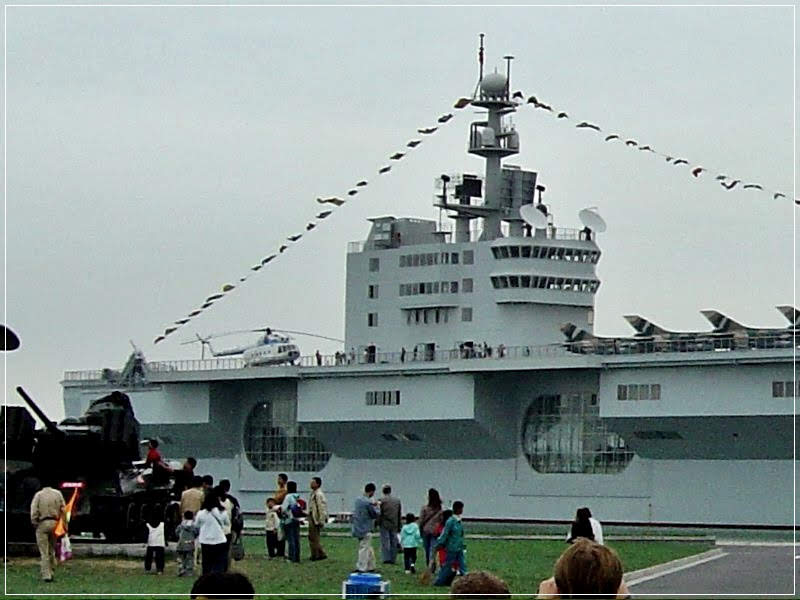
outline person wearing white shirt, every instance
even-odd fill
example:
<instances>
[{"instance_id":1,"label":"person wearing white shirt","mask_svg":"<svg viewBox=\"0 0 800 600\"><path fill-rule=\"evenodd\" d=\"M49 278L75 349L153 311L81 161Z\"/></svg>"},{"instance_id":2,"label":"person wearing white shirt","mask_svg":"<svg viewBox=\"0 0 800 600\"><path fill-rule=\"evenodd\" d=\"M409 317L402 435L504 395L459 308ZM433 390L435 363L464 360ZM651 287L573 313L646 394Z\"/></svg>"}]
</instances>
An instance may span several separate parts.
<instances>
[{"instance_id":1,"label":"person wearing white shirt","mask_svg":"<svg viewBox=\"0 0 800 600\"><path fill-rule=\"evenodd\" d=\"M207 493L201 510L197 514L195 518L195 524L199 529L198 541L201 545L202 563L202 574L227 571L227 555L228 546L224 531L226 526L230 527L230 519L228 514L222 506L218 494L212 490Z\"/></svg>"},{"instance_id":2,"label":"person wearing white shirt","mask_svg":"<svg viewBox=\"0 0 800 600\"><path fill-rule=\"evenodd\" d=\"M160 576L164 572L165 560L165 545L164 522L159 520L158 517L154 517L147 525L148 531L148 537L145 558L145 571L150 573L153 560L155 557L156 571Z\"/></svg>"}]
</instances>

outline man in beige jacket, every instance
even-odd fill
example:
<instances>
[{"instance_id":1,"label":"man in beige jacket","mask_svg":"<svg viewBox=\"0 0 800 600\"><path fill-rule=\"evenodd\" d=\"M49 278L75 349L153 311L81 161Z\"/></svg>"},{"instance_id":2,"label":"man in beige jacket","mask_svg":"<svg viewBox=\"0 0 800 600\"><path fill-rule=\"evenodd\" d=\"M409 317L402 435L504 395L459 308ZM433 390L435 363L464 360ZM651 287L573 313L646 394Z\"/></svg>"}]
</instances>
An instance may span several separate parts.
<instances>
[{"instance_id":1,"label":"man in beige jacket","mask_svg":"<svg viewBox=\"0 0 800 600\"><path fill-rule=\"evenodd\" d=\"M320 477L313 477L310 482L311 496L310 494L308 515L309 519L309 530L308 534L311 558L312 561L321 560L328 558L320 542L321 531L328 519L327 504L325 496L321 489L322 481Z\"/></svg>"},{"instance_id":2,"label":"man in beige jacket","mask_svg":"<svg viewBox=\"0 0 800 600\"><path fill-rule=\"evenodd\" d=\"M60 491L56 490L49 486L45 486L34 495L31 505L31 523L36 529L36 539L41 558L41 575L44 581L49 582L53 580L53 572L56 566L54 529L58 520L62 515L65 509L65 503L64 498Z\"/></svg>"}]
</instances>

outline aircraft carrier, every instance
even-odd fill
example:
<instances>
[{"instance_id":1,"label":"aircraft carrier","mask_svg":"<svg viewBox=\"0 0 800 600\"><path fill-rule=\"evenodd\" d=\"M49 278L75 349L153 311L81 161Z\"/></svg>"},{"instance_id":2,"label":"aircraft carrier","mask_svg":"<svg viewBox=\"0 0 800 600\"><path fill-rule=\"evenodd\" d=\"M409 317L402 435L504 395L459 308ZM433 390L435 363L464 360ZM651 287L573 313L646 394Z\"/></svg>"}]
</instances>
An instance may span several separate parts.
<instances>
[{"instance_id":1,"label":"aircraft carrier","mask_svg":"<svg viewBox=\"0 0 800 600\"><path fill-rule=\"evenodd\" d=\"M626 316L636 331L628 338L597 338L593 333L595 295L601 285L596 273L605 223L593 209L581 210L582 230L558 228L535 172L502 163L519 151L520 136L508 119L518 106L509 93L509 74L483 74L471 105L486 112L468 131L468 152L486 159L484 174L445 174L435 182L435 204L449 219L445 222L392 215L373 218L366 239L348 244L346 262L345 345L336 356L303 356L294 364L251 366L236 358L143 363L118 376L105 370L66 372L63 383L65 415L79 416L91 401L119 388L130 396L144 436L158 437L165 457L196 456L199 472L232 479L233 491L248 510L261 510L279 472L287 472L306 492L310 476L321 475L332 511L348 511L366 481L389 482L412 511L422 504L428 487L437 487L447 501L464 500L470 517L569 520L578 506L588 505L601 520L617 522L791 526L794 512L795 442L793 425L798 314L792 306L779 307L789 321L785 330L745 327L714 311L704 311L711 322L707 332L668 332L636 315Z\"/></svg>"}]
</instances>

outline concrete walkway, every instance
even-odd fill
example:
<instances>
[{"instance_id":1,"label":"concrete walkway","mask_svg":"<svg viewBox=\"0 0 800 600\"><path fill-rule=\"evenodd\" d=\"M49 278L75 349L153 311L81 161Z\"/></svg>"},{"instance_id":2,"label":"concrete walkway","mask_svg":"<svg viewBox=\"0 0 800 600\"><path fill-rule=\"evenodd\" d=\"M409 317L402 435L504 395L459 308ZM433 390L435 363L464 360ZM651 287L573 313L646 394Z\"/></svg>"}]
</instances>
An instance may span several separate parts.
<instances>
[{"instance_id":1,"label":"concrete walkway","mask_svg":"<svg viewBox=\"0 0 800 600\"><path fill-rule=\"evenodd\" d=\"M718 545L717 549L722 552L706 553L700 560L688 564L666 565L652 573L630 579L629 585L632 596L644 598L650 595L665 597L670 594L714 594L718 595L741 594L763 595L768 594L785 594L790 595L794 593L794 579L800 572L800 560L795 559L795 548L790 544L770 544L766 545L746 544Z\"/></svg>"}]
</instances>

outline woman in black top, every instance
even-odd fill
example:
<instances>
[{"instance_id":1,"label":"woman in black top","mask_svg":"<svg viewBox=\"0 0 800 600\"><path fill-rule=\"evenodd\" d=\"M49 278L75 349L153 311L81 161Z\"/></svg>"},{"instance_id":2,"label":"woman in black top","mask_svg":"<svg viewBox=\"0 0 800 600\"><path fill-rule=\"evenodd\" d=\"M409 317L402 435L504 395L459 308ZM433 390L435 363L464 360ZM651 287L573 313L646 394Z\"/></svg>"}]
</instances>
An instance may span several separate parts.
<instances>
[{"instance_id":1,"label":"woman in black top","mask_svg":"<svg viewBox=\"0 0 800 600\"><path fill-rule=\"evenodd\" d=\"M577 509L576 517L571 526L570 536L567 541L572 544L577 538L585 538L594 541L595 537L593 531L590 520L591 513L587 507Z\"/></svg>"}]
</instances>

